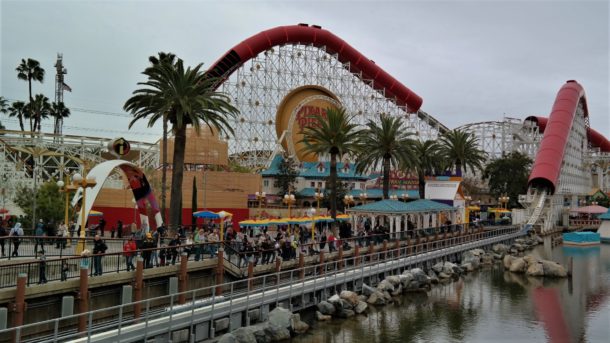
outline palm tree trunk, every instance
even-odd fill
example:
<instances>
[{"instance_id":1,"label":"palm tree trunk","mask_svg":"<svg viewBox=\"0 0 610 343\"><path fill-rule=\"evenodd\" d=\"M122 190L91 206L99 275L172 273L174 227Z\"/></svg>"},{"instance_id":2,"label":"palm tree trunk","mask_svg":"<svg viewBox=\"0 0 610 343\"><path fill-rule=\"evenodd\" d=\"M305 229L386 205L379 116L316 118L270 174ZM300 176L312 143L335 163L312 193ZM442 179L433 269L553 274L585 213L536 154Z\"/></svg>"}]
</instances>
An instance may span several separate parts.
<instances>
[{"instance_id":1,"label":"palm tree trunk","mask_svg":"<svg viewBox=\"0 0 610 343\"><path fill-rule=\"evenodd\" d=\"M167 157L167 128L168 130L167 116L164 116L163 121L163 139L162 165L161 196L161 208L162 218L165 224L167 222L166 198L167 184L167 162L168 164Z\"/></svg>"},{"instance_id":2,"label":"palm tree trunk","mask_svg":"<svg viewBox=\"0 0 610 343\"><path fill-rule=\"evenodd\" d=\"M31 113L31 107L33 102L32 93L32 82L31 77L28 78L29 88L29 98L30 116L29 120L30 122L30 132L33 132L33 123L32 121L33 117L33 113Z\"/></svg>"},{"instance_id":3,"label":"palm tree trunk","mask_svg":"<svg viewBox=\"0 0 610 343\"><path fill-rule=\"evenodd\" d=\"M383 161L383 174L384 172L383 181L383 199L388 199L389 197L390 174L390 159L388 156L384 156Z\"/></svg>"},{"instance_id":4,"label":"palm tree trunk","mask_svg":"<svg viewBox=\"0 0 610 343\"><path fill-rule=\"evenodd\" d=\"M418 172L419 193L419 198L421 199L425 199L425 180L424 173L420 172Z\"/></svg>"},{"instance_id":5,"label":"palm tree trunk","mask_svg":"<svg viewBox=\"0 0 610 343\"><path fill-rule=\"evenodd\" d=\"M19 123L21 131L24 132L24 131L23 115L19 114L18 119L19 117Z\"/></svg>"},{"instance_id":6,"label":"palm tree trunk","mask_svg":"<svg viewBox=\"0 0 610 343\"><path fill-rule=\"evenodd\" d=\"M457 176L461 177L462 175L462 164L460 160L457 160L456 163L456 176Z\"/></svg>"},{"instance_id":7,"label":"palm tree trunk","mask_svg":"<svg viewBox=\"0 0 610 343\"><path fill-rule=\"evenodd\" d=\"M331 192L330 193L330 203L331 217L336 220L337 210L337 154L331 152L330 167L330 173L329 177L330 187Z\"/></svg>"},{"instance_id":8,"label":"palm tree trunk","mask_svg":"<svg viewBox=\"0 0 610 343\"><path fill-rule=\"evenodd\" d=\"M194 175L193 179L192 192L192 201L191 208L193 213L197 211L198 210L197 197L197 187L196 178ZM193 214L192 217L192 222L191 224L193 229L193 231L196 226L196 218Z\"/></svg>"},{"instance_id":9,"label":"palm tree trunk","mask_svg":"<svg viewBox=\"0 0 610 343\"><path fill-rule=\"evenodd\" d=\"M184 159L186 139L186 126L184 125L183 127L175 129L173 162L171 191L170 212L170 225L172 229L177 229L182 223L182 186L184 167Z\"/></svg>"}]
</instances>

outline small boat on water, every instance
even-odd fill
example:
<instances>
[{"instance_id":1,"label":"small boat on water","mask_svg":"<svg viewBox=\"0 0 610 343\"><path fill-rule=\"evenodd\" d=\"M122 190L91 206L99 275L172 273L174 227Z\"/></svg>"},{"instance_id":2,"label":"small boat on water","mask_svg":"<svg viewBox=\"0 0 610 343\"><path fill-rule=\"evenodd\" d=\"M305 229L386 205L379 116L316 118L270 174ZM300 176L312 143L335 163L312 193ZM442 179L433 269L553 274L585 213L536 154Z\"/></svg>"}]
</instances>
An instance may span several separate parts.
<instances>
[{"instance_id":1,"label":"small boat on water","mask_svg":"<svg viewBox=\"0 0 610 343\"><path fill-rule=\"evenodd\" d=\"M577 246L587 246L596 245L600 244L600 234L595 232L572 232L568 233L564 233L562 236L564 245Z\"/></svg>"}]
</instances>

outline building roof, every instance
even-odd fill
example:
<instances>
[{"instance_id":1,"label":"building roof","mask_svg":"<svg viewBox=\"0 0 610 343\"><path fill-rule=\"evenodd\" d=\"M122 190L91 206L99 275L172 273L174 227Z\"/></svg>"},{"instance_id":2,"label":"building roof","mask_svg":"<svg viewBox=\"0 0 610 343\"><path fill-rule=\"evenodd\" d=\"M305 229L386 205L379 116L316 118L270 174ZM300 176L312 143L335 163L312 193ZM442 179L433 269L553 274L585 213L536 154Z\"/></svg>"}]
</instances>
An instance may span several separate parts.
<instances>
[{"instance_id":1,"label":"building roof","mask_svg":"<svg viewBox=\"0 0 610 343\"><path fill-rule=\"evenodd\" d=\"M298 171L297 177L321 179L330 176L330 162L303 162ZM367 175L356 173L355 164L351 163L347 164L348 169L344 170L344 162L337 162L337 170L338 178L343 179L366 180L371 179ZM282 155L276 155L273 160L269 168L261 172L262 177L270 177L279 175L279 167L282 160ZM324 168L321 172L318 167L321 165Z\"/></svg>"},{"instance_id":2,"label":"building roof","mask_svg":"<svg viewBox=\"0 0 610 343\"><path fill-rule=\"evenodd\" d=\"M610 220L610 208L607 212L599 216L598 215L598 219L603 220Z\"/></svg>"},{"instance_id":3,"label":"building roof","mask_svg":"<svg viewBox=\"0 0 610 343\"><path fill-rule=\"evenodd\" d=\"M450 211L457 210L454 207L427 199L422 199L409 202L403 202L395 200L390 200L387 199L354 207L348 210L348 212L355 213L379 213L396 214L420 212L431 212Z\"/></svg>"},{"instance_id":4,"label":"building roof","mask_svg":"<svg viewBox=\"0 0 610 343\"><path fill-rule=\"evenodd\" d=\"M419 190L392 190L392 188L389 192L390 195L396 195L401 198L403 194L407 193L410 199L419 199ZM383 195L383 190L379 188L372 189L366 189L367 199L381 199ZM313 197L316 191L316 188L308 187L297 192L297 195L301 197ZM355 199L360 200L360 194L366 192L363 190L358 189L349 191L349 195L352 195ZM325 189L321 189L321 192L325 192Z\"/></svg>"}]
</instances>

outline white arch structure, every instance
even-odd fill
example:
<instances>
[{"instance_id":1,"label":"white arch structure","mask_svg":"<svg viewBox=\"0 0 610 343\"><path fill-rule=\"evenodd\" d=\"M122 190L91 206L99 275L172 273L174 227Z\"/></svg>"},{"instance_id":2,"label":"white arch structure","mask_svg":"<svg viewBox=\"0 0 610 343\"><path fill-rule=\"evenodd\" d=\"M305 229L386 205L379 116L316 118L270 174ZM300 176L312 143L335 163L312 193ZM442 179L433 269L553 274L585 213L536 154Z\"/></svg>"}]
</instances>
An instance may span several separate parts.
<instances>
[{"instance_id":1,"label":"white arch structure","mask_svg":"<svg viewBox=\"0 0 610 343\"><path fill-rule=\"evenodd\" d=\"M157 201L143 171L133 163L122 160L110 160L97 165L88 172L87 177L93 176L97 180L97 184L86 192L85 207L85 214L88 216L98 195L100 192L105 182L115 169L120 170L127 178L137 204L141 222L144 228L149 229L146 207L146 201L150 204L154 211L157 227L162 225L163 221ZM82 188L78 188L72 200L72 206L75 206L82 195ZM82 211L79 211L77 226L82 222Z\"/></svg>"}]
</instances>

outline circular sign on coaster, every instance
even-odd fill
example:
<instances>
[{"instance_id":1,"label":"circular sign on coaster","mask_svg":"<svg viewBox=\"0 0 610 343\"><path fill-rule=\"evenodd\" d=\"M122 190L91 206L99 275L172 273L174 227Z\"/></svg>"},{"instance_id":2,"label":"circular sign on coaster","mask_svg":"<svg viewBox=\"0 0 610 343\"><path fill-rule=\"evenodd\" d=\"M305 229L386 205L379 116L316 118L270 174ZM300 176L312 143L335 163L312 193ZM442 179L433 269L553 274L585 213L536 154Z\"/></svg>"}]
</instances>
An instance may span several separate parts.
<instances>
[{"instance_id":1,"label":"circular sign on coaster","mask_svg":"<svg viewBox=\"0 0 610 343\"><path fill-rule=\"evenodd\" d=\"M286 95L278 107L276 115L276 133L278 139L282 139L281 143L285 151L299 160L303 162L314 162L318 160L317 156L313 154L306 154L303 150L304 145L301 141L303 137L303 132L304 128L318 125L318 118L326 116L326 110L329 108L338 108L341 106L336 95L323 87L311 85L307 85L295 89Z\"/></svg>"},{"instance_id":2,"label":"circular sign on coaster","mask_svg":"<svg viewBox=\"0 0 610 343\"><path fill-rule=\"evenodd\" d=\"M109 143L108 150L118 156L123 156L129 153L130 151L130 143L122 137L120 138L115 139Z\"/></svg>"}]
</instances>

